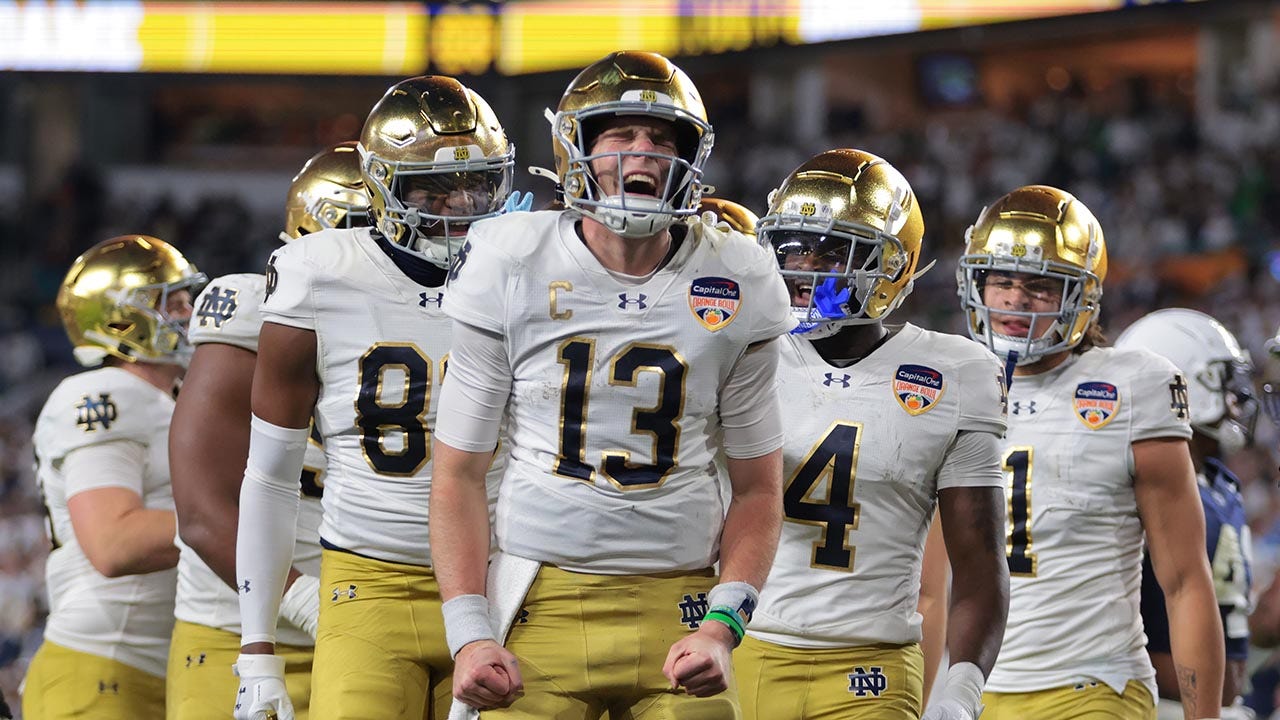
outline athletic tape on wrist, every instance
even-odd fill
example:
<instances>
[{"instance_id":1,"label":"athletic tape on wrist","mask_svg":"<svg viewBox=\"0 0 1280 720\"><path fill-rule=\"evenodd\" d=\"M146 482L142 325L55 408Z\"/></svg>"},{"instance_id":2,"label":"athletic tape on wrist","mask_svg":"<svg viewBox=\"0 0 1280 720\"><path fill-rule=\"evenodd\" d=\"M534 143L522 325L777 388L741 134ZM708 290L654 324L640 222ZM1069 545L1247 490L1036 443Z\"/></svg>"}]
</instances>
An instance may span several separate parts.
<instances>
[{"instance_id":1,"label":"athletic tape on wrist","mask_svg":"<svg viewBox=\"0 0 1280 720\"><path fill-rule=\"evenodd\" d=\"M708 606L712 608L725 606L740 617L743 627L748 623L759 601L759 591L747 582L735 581L726 583L721 583L713 587L707 596Z\"/></svg>"}]
</instances>

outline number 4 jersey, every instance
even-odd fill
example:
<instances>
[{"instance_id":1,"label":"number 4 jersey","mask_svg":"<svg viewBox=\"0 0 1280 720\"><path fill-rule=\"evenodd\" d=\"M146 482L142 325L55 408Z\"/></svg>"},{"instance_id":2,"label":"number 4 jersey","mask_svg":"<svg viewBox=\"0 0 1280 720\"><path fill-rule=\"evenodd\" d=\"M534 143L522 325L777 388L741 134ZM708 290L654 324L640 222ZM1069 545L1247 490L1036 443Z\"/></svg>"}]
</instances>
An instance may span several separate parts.
<instances>
[{"instance_id":1,"label":"number 4 jersey","mask_svg":"<svg viewBox=\"0 0 1280 720\"><path fill-rule=\"evenodd\" d=\"M775 259L747 238L694 221L674 228L684 238L667 263L647 278L625 278L608 273L575 232L576 212L515 213L477 223L451 274L446 309L457 321L504 337L513 380L508 403L513 457L499 499L496 530L500 547L510 554L594 574L630 574L707 568L715 562L725 509L721 501L719 473L713 459L718 449L720 390L749 345L773 339L794 326ZM760 456L777 447L761 447Z\"/></svg>"},{"instance_id":2,"label":"number 4 jersey","mask_svg":"<svg viewBox=\"0 0 1280 720\"><path fill-rule=\"evenodd\" d=\"M391 258L398 251L368 228L325 230L292 242L275 252L268 266L264 321L315 331L317 340L317 370L322 384L316 407L316 419L327 459L320 538L331 546L380 560L425 566L430 564L427 517L430 488L431 432L434 425L438 386L444 374L451 337L451 321L441 311L444 290L415 283ZM494 480L501 474L501 456L489 473Z\"/></svg>"},{"instance_id":3,"label":"number 4 jersey","mask_svg":"<svg viewBox=\"0 0 1280 720\"><path fill-rule=\"evenodd\" d=\"M927 331L907 324L864 359L844 368L831 367L804 337L790 336L784 345L777 383L784 414L784 522L779 549L748 632L756 638L786 646L816 648L849 647L878 643L905 644L921 640L921 616L916 612L924 541L932 519L938 489L969 486L999 487L1002 481L995 463L985 475L959 476L946 470L949 450L960 432L1005 433L1003 382L996 356L967 338Z\"/></svg>"},{"instance_id":4,"label":"number 4 jersey","mask_svg":"<svg viewBox=\"0 0 1280 720\"><path fill-rule=\"evenodd\" d=\"M1148 351L1093 348L1049 371L1036 375L1015 377L1009 392L1009 426L1004 457L1009 511L1008 538L1011 601L1006 632L999 657L985 688L991 692L1027 692L1057 688L1086 680L1100 680L1120 693L1130 678L1145 683L1155 696L1154 672L1147 657L1139 609L1143 535L1134 488L1132 443L1154 438L1190 438L1185 383L1171 362Z\"/></svg>"}]
</instances>

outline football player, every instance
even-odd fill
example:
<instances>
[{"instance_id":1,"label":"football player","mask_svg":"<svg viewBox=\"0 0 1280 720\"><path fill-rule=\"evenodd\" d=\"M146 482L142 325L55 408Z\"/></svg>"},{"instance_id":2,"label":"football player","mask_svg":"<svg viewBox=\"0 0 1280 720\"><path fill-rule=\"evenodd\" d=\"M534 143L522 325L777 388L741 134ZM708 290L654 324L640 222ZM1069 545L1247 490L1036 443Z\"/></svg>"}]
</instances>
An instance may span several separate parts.
<instances>
[{"instance_id":1,"label":"football player","mask_svg":"<svg viewBox=\"0 0 1280 720\"><path fill-rule=\"evenodd\" d=\"M1156 692L1153 667L1147 655L1139 606L1144 529L1154 568L1168 601L1174 663L1190 718L1218 717L1223 673L1223 636L1203 541L1205 526L1187 440L1191 439L1185 379L1167 359L1143 350L1106 348L1097 322L1107 261L1103 230L1085 205L1067 192L1047 186L1026 186L1010 192L985 209L967 233L967 246L958 266L959 291L970 334L1004 359L1013 376L1009 394L1009 429L1003 447L1008 512L1006 545L1011 595L1008 623L998 660L986 684L984 720L1153 717Z\"/></svg>"},{"instance_id":2,"label":"football player","mask_svg":"<svg viewBox=\"0 0 1280 720\"><path fill-rule=\"evenodd\" d=\"M951 596L950 664L943 697L924 717L976 717L984 677L996 660L1008 603L1008 579L1003 554L1003 480L999 465L999 441L1005 430L1003 379L995 356L967 338L883 323L913 289L925 225L908 181L885 160L855 148L825 151L800 165L771 196L769 212L757 226L761 243L775 253L799 327L783 343L777 392L784 408L784 521L780 546L745 642L734 656L745 718L841 718L916 719L924 708L921 615L917 612L923 550L937 506L955 575Z\"/></svg>"},{"instance_id":3,"label":"football player","mask_svg":"<svg viewBox=\"0 0 1280 720\"><path fill-rule=\"evenodd\" d=\"M195 349L175 411L169 437L171 466L180 537L175 629L171 643L167 678L168 720L219 720L232 717L227 700L239 687L231 669L240 648L240 611L236 592L235 557L239 496L249 443L250 395L262 318L260 311L267 279L262 274L233 274L214 279L198 297L187 335ZM323 449L313 439L308 445L301 478L302 490L293 559L281 606L282 623L278 629L276 654L286 660L286 684L298 718L306 717L319 599L319 525L324 466ZM350 141L327 148L310 159L290 184L282 239L286 242L322 229L365 226L369 201L364 191L356 143Z\"/></svg>"},{"instance_id":4,"label":"football player","mask_svg":"<svg viewBox=\"0 0 1280 720\"><path fill-rule=\"evenodd\" d=\"M31 663L25 682L22 713L31 720L91 717L115 720L164 717L166 659L173 619L178 552L166 440L177 386L190 353L185 334L192 294L205 279L179 251L160 239L139 234L108 239L90 248L72 264L55 301L78 362L94 369L65 378L53 391L39 415L34 436L38 482L47 507L51 548L46 572L50 611L42 643Z\"/></svg>"},{"instance_id":5,"label":"football player","mask_svg":"<svg viewBox=\"0 0 1280 720\"><path fill-rule=\"evenodd\" d=\"M589 66L570 83L551 122L557 171L568 210L509 215L477 224L450 272L448 312L455 320L454 345L436 435L436 468L430 512L433 558L440 579L450 651L456 653L454 695L489 718L599 718L735 718L738 713L730 662L772 560L780 522L780 427L776 396L758 391L774 382L778 337L792 327L783 285L770 257L746 236L702 222L697 215L702 169L714 141L702 101L688 77L664 57L648 52L617 52ZM488 524L483 474L505 410L510 416L511 459L499 502L496 531L500 552L540 564L519 614L508 634L489 625L489 605L512 588L486 582ZM715 458L721 428L732 492L726 517Z\"/></svg>"},{"instance_id":6,"label":"football player","mask_svg":"<svg viewBox=\"0 0 1280 720\"><path fill-rule=\"evenodd\" d=\"M283 680L284 658L273 654L277 613L293 547L299 485L313 412L327 458L321 527L320 615L312 677L311 718L443 718L449 707L451 663L441 622L439 593L431 565L426 518L432 471L430 435L451 340L451 323L442 311L446 265L460 247L471 223L499 212L510 189L514 153L496 116L480 96L448 76L423 76L395 83L370 111L358 147L374 228L319 231L278 250L269 261L258 356L253 378L251 435L241 497L236 561L243 629L236 719L293 718Z\"/></svg>"},{"instance_id":7,"label":"football player","mask_svg":"<svg viewBox=\"0 0 1280 720\"><path fill-rule=\"evenodd\" d=\"M1150 313L1129 326L1116 340L1115 348L1146 348L1172 361L1187 381L1187 398L1193 435L1190 446L1207 527L1206 544L1225 638L1226 668L1223 682L1222 717L1242 718L1242 709L1234 706L1243 688L1249 643L1248 619L1251 593L1251 540L1238 478L1225 465L1226 458L1251 444L1260 406L1254 395L1252 360L1225 326L1204 313L1186 309L1166 309ZM1169 619L1163 593L1148 558L1144 559L1141 608L1148 653L1156 670L1159 720L1180 720L1185 716L1177 676L1170 649Z\"/></svg>"}]
</instances>

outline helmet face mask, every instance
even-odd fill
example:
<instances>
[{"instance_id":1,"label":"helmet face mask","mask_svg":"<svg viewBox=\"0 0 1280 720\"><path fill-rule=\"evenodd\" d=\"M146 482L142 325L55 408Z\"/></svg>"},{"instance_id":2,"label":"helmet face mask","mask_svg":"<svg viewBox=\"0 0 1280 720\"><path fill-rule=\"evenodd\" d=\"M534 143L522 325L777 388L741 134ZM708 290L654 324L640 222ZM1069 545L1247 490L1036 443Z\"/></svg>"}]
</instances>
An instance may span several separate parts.
<instances>
[{"instance_id":1,"label":"helmet face mask","mask_svg":"<svg viewBox=\"0 0 1280 720\"><path fill-rule=\"evenodd\" d=\"M1155 311L1137 320L1122 333L1115 343L1117 348L1134 347L1150 350L1170 360L1185 377L1191 425L1197 432L1218 442L1222 453L1230 454L1251 443L1262 405L1256 397L1253 384L1254 368L1248 352L1241 348L1235 336L1211 316L1192 310L1177 308Z\"/></svg>"},{"instance_id":2,"label":"helmet face mask","mask_svg":"<svg viewBox=\"0 0 1280 720\"><path fill-rule=\"evenodd\" d=\"M162 240L146 236L122 236L99 243L77 259L64 280L57 299L57 305L78 362L86 366L97 366L109 355L128 362L141 361L185 366L193 352L185 337L191 299L208 280L177 251ZM174 313L174 305L187 308L188 312ZM183 298L174 297L184 290L190 296Z\"/></svg>"},{"instance_id":3,"label":"helmet face mask","mask_svg":"<svg viewBox=\"0 0 1280 720\"><path fill-rule=\"evenodd\" d=\"M958 292L971 337L1007 360L1015 352L1017 365L1026 365L1057 353L1069 351L1079 345L1098 316L1107 264L1105 243L1100 226L1088 208L1068 193L1048 186L1027 186L1008 193L983 211L966 233L966 248L957 268ZM1062 291L1056 308L1031 310L1010 302L1000 305L989 305L986 284L989 279L1008 274L1046 278L1048 288ZM1000 333L996 324L1026 325L1026 333ZM1034 299L1024 292L1023 300Z\"/></svg>"},{"instance_id":4,"label":"helmet face mask","mask_svg":"<svg viewBox=\"0 0 1280 720\"><path fill-rule=\"evenodd\" d=\"M702 191L701 177L715 140L700 97L689 78L665 58L652 52L616 52L583 70L564 93L556 113L550 116L557 174L567 206L598 221L623 238L652 237L678 220L696 214ZM597 151L597 142L605 128L626 125L629 117L640 125L669 124L675 143L675 153L623 150ZM598 172L611 172L622 179L628 158L653 161L670 167L645 192L628 192L622 182L611 193L602 187Z\"/></svg>"},{"instance_id":5,"label":"helmet face mask","mask_svg":"<svg viewBox=\"0 0 1280 720\"><path fill-rule=\"evenodd\" d=\"M374 225L394 246L445 268L463 243L467 228L474 222L497 215L511 190L515 153L493 111L481 97L450 77L427 76L402 81L389 89L367 118L359 146L361 173L369 195Z\"/></svg>"},{"instance_id":6,"label":"helmet face mask","mask_svg":"<svg viewBox=\"0 0 1280 720\"><path fill-rule=\"evenodd\" d=\"M924 223L909 184L894 168L880 158L858 150L832 150L819 155L797 168L771 196L769 213L756 224L759 243L773 250L791 294L793 315L800 324L793 332L815 338L832 334L844 326L880 322L891 314L910 293L919 259Z\"/></svg>"},{"instance_id":7,"label":"helmet face mask","mask_svg":"<svg viewBox=\"0 0 1280 720\"><path fill-rule=\"evenodd\" d=\"M304 235L327 229L361 227L369 224L369 201L360 172L360 159L356 142L345 142L327 148L309 159L291 183L286 208L285 230L279 235L281 241L287 243Z\"/></svg>"}]
</instances>

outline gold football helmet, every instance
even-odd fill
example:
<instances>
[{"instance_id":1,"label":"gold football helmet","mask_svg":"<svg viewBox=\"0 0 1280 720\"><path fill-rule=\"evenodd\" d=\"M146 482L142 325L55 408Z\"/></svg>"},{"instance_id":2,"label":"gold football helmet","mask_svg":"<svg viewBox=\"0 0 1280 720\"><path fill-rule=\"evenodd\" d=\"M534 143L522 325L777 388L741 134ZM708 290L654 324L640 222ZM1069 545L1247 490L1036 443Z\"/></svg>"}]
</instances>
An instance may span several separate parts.
<instances>
[{"instance_id":1,"label":"gold football helmet","mask_svg":"<svg viewBox=\"0 0 1280 720\"><path fill-rule=\"evenodd\" d=\"M959 292L970 335L1006 360L1014 352L1017 365L1028 364L1047 355L1077 347L1097 318L1108 263L1103 232L1094 215L1082 202L1063 190L1047 186L1034 185L1015 189L986 208L966 233L966 247L957 271ZM990 322L991 308L984 302L983 289L989 271L1037 275L1062 282L1061 305L1052 313L1025 312L1000 308L998 313L1025 317L1032 328L1040 318L1052 315L1056 322L1040 337L1013 337L995 333Z\"/></svg>"},{"instance_id":2,"label":"gold football helmet","mask_svg":"<svg viewBox=\"0 0 1280 720\"><path fill-rule=\"evenodd\" d=\"M394 84L372 109L364 125L358 147L361 158L361 171L370 199L374 225L393 245L446 268L453 254L461 247L470 223L498 214L511 188L515 154L498 119L484 99L451 77L422 75Z\"/></svg>"},{"instance_id":3,"label":"gold football helmet","mask_svg":"<svg viewBox=\"0 0 1280 720\"><path fill-rule=\"evenodd\" d=\"M653 236L679 218L695 215L701 197L703 168L715 141L700 95L687 75L663 56L652 52L618 51L585 68L568 86L553 116L549 111L557 176L566 205L598 221L620 236L631 238ZM620 115L648 116L675 124L679 157L644 152L591 154L601 120ZM659 157L673 162L664 187L632 193L620 188L617 195L605 196L591 168L592 161L607 157L621 165L624 155Z\"/></svg>"},{"instance_id":4,"label":"gold football helmet","mask_svg":"<svg viewBox=\"0 0 1280 720\"><path fill-rule=\"evenodd\" d=\"M369 201L361 174L360 159L356 142L350 141L334 145L318 153L308 160L292 181L286 203L285 230L279 234L281 241L286 242L323 229L358 227L368 225Z\"/></svg>"},{"instance_id":5,"label":"gold football helmet","mask_svg":"<svg viewBox=\"0 0 1280 720\"><path fill-rule=\"evenodd\" d=\"M712 222L723 223L733 230L752 237L756 235L755 226L760 220L751 210L740 204L726 199L713 197L703 197L699 206L699 213L705 217L710 212L713 217Z\"/></svg>"},{"instance_id":6,"label":"gold football helmet","mask_svg":"<svg viewBox=\"0 0 1280 720\"><path fill-rule=\"evenodd\" d=\"M97 244L76 259L60 286L56 303L77 360L84 366L98 366L109 354L127 362L184 364L190 353L186 337L187 317L171 315L168 308L170 295L184 289L194 295L207 280L178 250L160 239L143 235L127 235L109 239Z\"/></svg>"},{"instance_id":7,"label":"gold football helmet","mask_svg":"<svg viewBox=\"0 0 1280 720\"><path fill-rule=\"evenodd\" d=\"M819 337L831 334L845 324L865 324L884 320L911 292L919 259L924 228L923 216L909 183L890 163L874 155L857 149L837 149L820 153L794 170L770 196L768 213L756 226L761 245L774 250L792 298L792 311L800 324L794 332Z\"/></svg>"}]
</instances>

